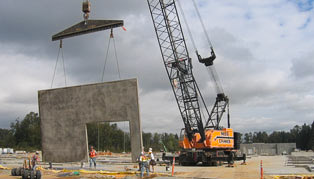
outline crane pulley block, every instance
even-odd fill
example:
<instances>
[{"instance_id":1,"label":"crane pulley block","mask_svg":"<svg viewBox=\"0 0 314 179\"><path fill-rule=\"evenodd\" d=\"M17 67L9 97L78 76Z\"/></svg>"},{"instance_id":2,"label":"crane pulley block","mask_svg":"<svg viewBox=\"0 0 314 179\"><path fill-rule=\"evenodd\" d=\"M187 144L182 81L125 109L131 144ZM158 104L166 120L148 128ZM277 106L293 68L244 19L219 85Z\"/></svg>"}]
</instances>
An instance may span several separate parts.
<instances>
[{"instance_id":1,"label":"crane pulley block","mask_svg":"<svg viewBox=\"0 0 314 179\"><path fill-rule=\"evenodd\" d=\"M91 11L91 5L89 1L85 1L84 3L83 1L82 7L82 11L85 13L90 13Z\"/></svg>"},{"instance_id":2,"label":"crane pulley block","mask_svg":"<svg viewBox=\"0 0 314 179\"><path fill-rule=\"evenodd\" d=\"M211 56L206 58L202 58L198 53L198 51L196 51L197 56L200 63L204 63L206 67L207 66L211 66L213 65L213 61L217 58L216 57L215 53L212 46L211 49Z\"/></svg>"},{"instance_id":3,"label":"crane pulley block","mask_svg":"<svg viewBox=\"0 0 314 179\"><path fill-rule=\"evenodd\" d=\"M218 102L223 101L227 101L227 103L229 99L228 98L224 93L219 93L218 95L217 93L216 101L220 101Z\"/></svg>"}]
</instances>

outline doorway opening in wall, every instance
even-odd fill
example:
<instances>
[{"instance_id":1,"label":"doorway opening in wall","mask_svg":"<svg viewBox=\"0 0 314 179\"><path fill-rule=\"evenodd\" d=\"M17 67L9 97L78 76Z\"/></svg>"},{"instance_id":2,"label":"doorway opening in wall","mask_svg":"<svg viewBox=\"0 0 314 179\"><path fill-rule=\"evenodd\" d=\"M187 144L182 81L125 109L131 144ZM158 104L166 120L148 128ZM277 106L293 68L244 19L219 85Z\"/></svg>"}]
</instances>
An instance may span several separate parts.
<instances>
[{"instance_id":1,"label":"doorway opening in wall","mask_svg":"<svg viewBox=\"0 0 314 179\"><path fill-rule=\"evenodd\" d=\"M107 155L113 153L127 153L131 152L131 149L129 123L128 121L124 121L122 122L100 122L88 123L87 126L88 146L90 149L90 146L94 146L94 148L98 153Z\"/></svg>"}]
</instances>

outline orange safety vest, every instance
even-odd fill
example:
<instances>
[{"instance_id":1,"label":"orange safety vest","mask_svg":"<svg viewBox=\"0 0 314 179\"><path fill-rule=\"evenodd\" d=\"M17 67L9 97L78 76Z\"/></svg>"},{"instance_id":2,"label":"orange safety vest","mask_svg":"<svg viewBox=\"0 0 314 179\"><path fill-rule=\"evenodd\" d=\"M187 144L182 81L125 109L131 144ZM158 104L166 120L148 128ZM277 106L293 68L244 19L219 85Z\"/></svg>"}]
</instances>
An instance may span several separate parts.
<instances>
[{"instance_id":1,"label":"orange safety vest","mask_svg":"<svg viewBox=\"0 0 314 179\"><path fill-rule=\"evenodd\" d=\"M140 156L140 161L143 162L147 161L147 157L143 155Z\"/></svg>"},{"instance_id":2,"label":"orange safety vest","mask_svg":"<svg viewBox=\"0 0 314 179\"><path fill-rule=\"evenodd\" d=\"M96 151L94 149L89 152L89 156L92 158L96 157Z\"/></svg>"}]
</instances>

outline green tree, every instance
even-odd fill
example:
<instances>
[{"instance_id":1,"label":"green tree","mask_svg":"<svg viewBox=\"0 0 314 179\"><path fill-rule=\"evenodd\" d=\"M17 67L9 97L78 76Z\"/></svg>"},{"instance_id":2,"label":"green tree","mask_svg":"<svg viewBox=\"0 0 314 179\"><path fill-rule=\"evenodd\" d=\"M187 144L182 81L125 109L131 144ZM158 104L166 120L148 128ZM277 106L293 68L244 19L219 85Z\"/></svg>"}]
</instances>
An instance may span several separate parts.
<instances>
[{"instance_id":1,"label":"green tree","mask_svg":"<svg viewBox=\"0 0 314 179\"><path fill-rule=\"evenodd\" d=\"M22 121L16 120L15 123L11 123L11 131L13 135L14 138L15 148L20 149L28 150L35 149L41 149L41 136L40 123L40 119L38 113L32 112L30 112L30 113L26 115Z\"/></svg>"},{"instance_id":2,"label":"green tree","mask_svg":"<svg viewBox=\"0 0 314 179\"><path fill-rule=\"evenodd\" d=\"M152 147L152 133L147 133L143 132L142 134L143 142L144 150L147 151L148 151L148 149Z\"/></svg>"},{"instance_id":3,"label":"green tree","mask_svg":"<svg viewBox=\"0 0 314 179\"><path fill-rule=\"evenodd\" d=\"M299 140L299 139L301 128L300 126L296 125L295 127L290 130L291 138L290 140L295 142ZM297 148L300 148L300 146L298 146L298 142L297 144L296 142Z\"/></svg>"},{"instance_id":4,"label":"green tree","mask_svg":"<svg viewBox=\"0 0 314 179\"><path fill-rule=\"evenodd\" d=\"M314 122L313 120L311 127L311 131L309 136L308 145L307 143L308 149L314 150Z\"/></svg>"},{"instance_id":5,"label":"green tree","mask_svg":"<svg viewBox=\"0 0 314 179\"><path fill-rule=\"evenodd\" d=\"M244 143L248 144L253 142L253 136L251 132L249 133L245 133L244 138Z\"/></svg>"},{"instance_id":6,"label":"green tree","mask_svg":"<svg viewBox=\"0 0 314 179\"><path fill-rule=\"evenodd\" d=\"M131 151L130 141L130 137L129 133L125 133L120 129L118 128L117 124L111 124L108 122L101 122L97 123L93 123L87 124L88 142L89 146L94 146L96 150L103 151L104 151L121 152L125 150L127 152Z\"/></svg>"},{"instance_id":7,"label":"green tree","mask_svg":"<svg viewBox=\"0 0 314 179\"><path fill-rule=\"evenodd\" d=\"M161 142L161 135L157 133L154 133L152 141L152 147L154 151L157 151L164 150L163 145Z\"/></svg>"},{"instance_id":8,"label":"green tree","mask_svg":"<svg viewBox=\"0 0 314 179\"><path fill-rule=\"evenodd\" d=\"M308 150L310 149L308 145L309 137L310 139L311 130L311 126L309 126L305 124L303 125L302 125L300 133L300 137L299 135L297 143L299 143L301 149L304 150Z\"/></svg>"},{"instance_id":9,"label":"green tree","mask_svg":"<svg viewBox=\"0 0 314 179\"><path fill-rule=\"evenodd\" d=\"M254 132L253 137L253 143L267 143L268 141L268 135L265 131L263 132Z\"/></svg>"},{"instance_id":10,"label":"green tree","mask_svg":"<svg viewBox=\"0 0 314 179\"><path fill-rule=\"evenodd\" d=\"M239 132L240 144L244 143L243 136L243 135L244 134L240 133Z\"/></svg>"},{"instance_id":11,"label":"green tree","mask_svg":"<svg viewBox=\"0 0 314 179\"><path fill-rule=\"evenodd\" d=\"M11 130L7 129L0 129L0 145L1 147L10 148L15 147L15 142L13 134Z\"/></svg>"}]
</instances>

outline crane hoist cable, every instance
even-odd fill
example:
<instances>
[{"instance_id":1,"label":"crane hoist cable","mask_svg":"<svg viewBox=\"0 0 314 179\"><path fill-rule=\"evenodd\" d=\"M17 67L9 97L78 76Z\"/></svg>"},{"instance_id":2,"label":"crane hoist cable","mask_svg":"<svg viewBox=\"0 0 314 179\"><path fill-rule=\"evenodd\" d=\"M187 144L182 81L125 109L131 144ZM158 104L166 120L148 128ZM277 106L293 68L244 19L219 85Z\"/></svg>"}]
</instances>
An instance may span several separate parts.
<instances>
[{"instance_id":1,"label":"crane hoist cable","mask_svg":"<svg viewBox=\"0 0 314 179\"><path fill-rule=\"evenodd\" d=\"M103 69L102 74L101 82L104 82L104 75L106 67L106 65L108 58L109 50L111 39L110 37L108 43L108 44L106 52L105 60Z\"/></svg>"},{"instance_id":2,"label":"crane hoist cable","mask_svg":"<svg viewBox=\"0 0 314 179\"><path fill-rule=\"evenodd\" d=\"M197 53L198 50L197 49L196 44L194 40L193 36L191 32L191 30L187 21L185 14L181 5L180 1L177 1L178 3L181 14L184 20L184 24L185 24L190 38L195 52ZM207 114L209 115L209 112L207 108L205 107L207 106L205 101L203 97L202 96L201 94L200 96L202 101L205 109L206 109ZM198 86L196 83L196 86L198 90L199 91L200 91ZM204 114L203 111L201 111L203 116L204 118Z\"/></svg>"},{"instance_id":3,"label":"crane hoist cable","mask_svg":"<svg viewBox=\"0 0 314 179\"><path fill-rule=\"evenodd\" d=\"M117 67L119 78L119 80L121 80L121 76L119 62L116 48L115 39L113 34L113 30L111 28L111 32L110 37L111 38L113 39L113 43L115 56ZM123 141L124 139L123 143L124 141L124 153L125 151L125 141L126 143L125 138L125 132L123 129L124 136ZM124 28L123 28L124 30L126 29ZM125 126L125 121L124 124Z\"/></svg>"},{"instance_id":4,"label":"crane hoist cable","mask_svg":"<svg viewBox=\"0 0 314 179\"><path fill-rule=\"evenodd\" d=\"M109 51L111 42L111 38L113 42L114 52L117 68L118 75L119 79L121 79L121 75L120 70L119 62L116 48L115 41L113 33L113 29L111 29L110 35L107 48L106 53L104 65L103 69L102 74L101 82L104 82L104 74L105 72L108 59Z\"/></svg>"},{"instance_id":5,"label":"crane hoist cable","mask_svg":"<svg viewBox=\"0 0 314 179\"><path fill-rule=\"evenodd\" d=\"M203 29L203 33L205 34L207 41L210 47L213 48L213 46L211 42L208 34L203 21L201 16L197 5L195 1L196 0L192 0L194 6L199 19Z\"/></svg>"},{"instance_id":6,"label":"crane hoist cable","mask_svg":"<svg viewBox=\"0 0 314 179\"><path fill-rule=\"evenodd\" d=\"M214 65L210 65L212 66L207 66L207 70L209 74L212 78L213 81L215 85L215 89L217 94L225 93L224 92L220 81L216 70Z\"/></svg>"},{"instance_id":7,"label":"crane hoist cable","mask_svg":"<svg viewBox=\"0 0 314 179\"><path fill-rule=\"evenodd\" d=\"M51 84L51 88L52 88L54 80L56 73L56 71L59 59L60 53L61 51L62 64L63 64L64 80L65 86L67 86L66 77L65 63L63 51L63 43L61 39L60 41L59 48L57 57L56 61L53 75Z\"/></svg>"},{"instance_id":8,"label":"crane hoist cable","mask_svg":"<svg viewBox=\"0 0 314 179\"><path fill-rule=\"evenodd\" d=\"M116 62L117 66L118 76L119 74L119 79L121 79L120 69L119 64L119 62L116 49L115 40L113 36L113 35L112 33L113 43L114 49Z\"/></svg>"},{"instance_id":9,"label":"crane hoist cable","mask_svg":"<svg viewBox=\"0 0 314 179\"><path fill-rule=\"evenodd\" d=\"M108 43L108 47L107 45L105 60L103 69L102 73L101 82L104 82L104 76L108 59L109 52L110 48L111 40L111 38L113 42L114 54L116 62L118 75L120 81L121 77L119 62L116 48L115 40L113 32L113 29L111 29L109 38ZM100 140L100 123L102 122L98 122L98 150L99 152ZM125 131L124 133L124 152L125 150ZM127 30L124 28L123 26L123 30Z\"/></svg>"},{"instance_id":10,"label":"crane hoist cable","mask_svg":"<svg viewBox=\"0 0 314 179\"><path fill-rule=\"evenodd\" d=\"M219 79L218 75L214 66L212 65L208 66L207 65L207 69L215 84L216 92L217 94L224 93L222 86ZM195 1L196 0L192 0L194 6L198 17L203 29L203 31L207 40L208 44L212 51L213 53L213 46L206 29L202 18L199 11L198 7Z\"/></svg>"},{"instance_id":11,"label":"crane hoist cable","mask_svg":"<svg viewBox=\"0 0 314 179\"><path fill-rule=\"evenodd\" d=\"M209 65L208 67L207 65L207 70L213 81L215 85L215 87L217 94L222 93L224 93L223 90L222 86L219 79L215 68L213 65ZM199 11L197 4L195 0L192 0L196 13L201 24L203 31L204 34L208 43L208 44L212 51L213 53L213 46L206 29L202 18ZM180 1L181 0L177 0L178 4L187 29L195 51L198 55L198 50L189 26L182 7Z\"/></svg>"},{"instance_id":12,"label":"crane hoist cable","mask_svg":"<svg viewBox=\"0 0 314 179\"><path fill-rule=\"evenodd\" d=\"M197 48L192 34L188 23L187 24L187 20L182 7L180 1L181 0L177 1L179 6L180 11L182 16L187 29L189 35L193 46L195 53L197 50Z\"/></svg>"},{"instance_id":13,"label":"crane hoist cable","mask_svg":"<svg viewBox=\"0 0 314 179\"><path fill-rule=\"evenodd\" d=\"M213 48L213 46L206 29L203 21L201 16L197 5L195 1L196 0L192 0L193 4L194 7L197 15L200 22L207 41L210 48ZM188 23L187 24L187 20L185 14L181 5L180 0L176 1L178 2L179 8L184 21L189 35L194 48L194 51L197 51L196 43L195 42Z\"/></svg>"}]
</instances>

